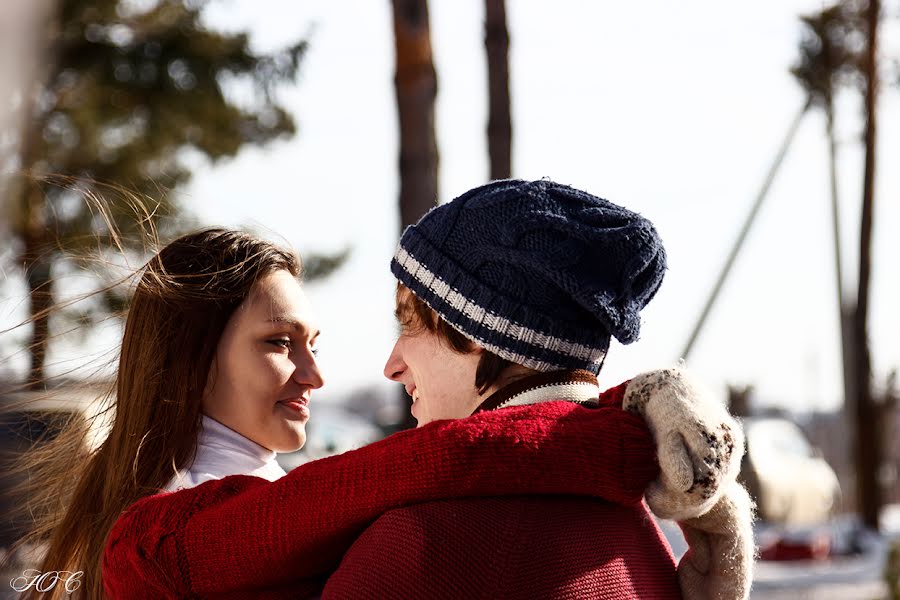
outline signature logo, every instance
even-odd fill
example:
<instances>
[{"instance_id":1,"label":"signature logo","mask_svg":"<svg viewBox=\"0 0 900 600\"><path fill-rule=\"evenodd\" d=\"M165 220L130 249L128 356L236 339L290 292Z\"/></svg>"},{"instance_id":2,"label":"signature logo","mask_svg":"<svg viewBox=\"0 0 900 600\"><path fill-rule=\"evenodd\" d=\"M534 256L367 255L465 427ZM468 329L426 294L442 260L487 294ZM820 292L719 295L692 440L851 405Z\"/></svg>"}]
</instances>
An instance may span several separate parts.
<instances>
[{"instance_id":1,"label":"signature logo","mask_svg":"<svg viewBox=\"0 0 900 600\"><path fill-rule=\"evenodd\" d=\"M66 592L70 594L80 588L83 571L72 572L70 571L49 571L43 574L39 570L29 569L24 571L22 576L15 578L10 581L10 586L18 592L22 592L32 588L41 593L53 590L56 585L61 582Z\"/></svg>"}]
</instances>

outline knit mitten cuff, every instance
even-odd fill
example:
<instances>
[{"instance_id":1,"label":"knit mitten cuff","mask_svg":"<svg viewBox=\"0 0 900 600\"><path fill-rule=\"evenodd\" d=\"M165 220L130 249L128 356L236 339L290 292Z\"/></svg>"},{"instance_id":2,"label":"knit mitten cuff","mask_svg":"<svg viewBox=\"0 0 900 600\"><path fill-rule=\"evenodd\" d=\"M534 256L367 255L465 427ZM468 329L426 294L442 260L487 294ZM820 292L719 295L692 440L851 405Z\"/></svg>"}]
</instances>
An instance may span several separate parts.
<instances>
[{"instance_id":1,"label":"knit mitten cuff","mask_svg":"<svg viewBox=\"0 0 900 600\"><path fill-rule=\"evenodd\" d=\"M704 514L714 506L729 483L735 481L739 472L744 448L744 439L741 426L713 396L690 377L682 368L671 368L647 372L637 376L628 383L623 400L623 409L643 416L656 442L660 476L646 489L646 499L650 508L658 517L680 521Z\"/></svg>"},{"instance_id":2,"label":"knit mitten cuff","mask_svg":"<svg viewBox=\"0 0 900 600\"><path fill-rule=\"evenodd\" d=\"M731 482L725 488L722 495L710 511L699 517L679 523L690 548L678 564L678 575L683 597L699 600L746 600L749 596L752 582L755 548L752 528L753 514L753 505L745 489L736 482Z\"/></svg>"}]
</instances>

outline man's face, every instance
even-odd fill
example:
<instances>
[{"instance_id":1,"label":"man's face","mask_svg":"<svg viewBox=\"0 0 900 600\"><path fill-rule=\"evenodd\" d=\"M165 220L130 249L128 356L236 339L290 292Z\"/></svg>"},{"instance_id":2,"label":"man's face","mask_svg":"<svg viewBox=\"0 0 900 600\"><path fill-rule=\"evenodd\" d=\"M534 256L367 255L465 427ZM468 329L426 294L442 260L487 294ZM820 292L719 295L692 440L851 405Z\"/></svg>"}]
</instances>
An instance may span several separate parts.
<instances>
[{"instance_id":1,"label":"man's face","mask_svg":"<svg viewBox=\"0 0 900 600\"><path fill-rule=\"evenodd\" d=\"M409 305L411 293L407 288L401 288L397 296L397 316L402 329L384 369L386 378L402 383L413 400L411 412L421 426L436 420L465 418L470 415L482 401L474 385L476 372L481 353L479 349L465 354L454 351L437 335L419 324Z\"/></svg>"}]
</instances>

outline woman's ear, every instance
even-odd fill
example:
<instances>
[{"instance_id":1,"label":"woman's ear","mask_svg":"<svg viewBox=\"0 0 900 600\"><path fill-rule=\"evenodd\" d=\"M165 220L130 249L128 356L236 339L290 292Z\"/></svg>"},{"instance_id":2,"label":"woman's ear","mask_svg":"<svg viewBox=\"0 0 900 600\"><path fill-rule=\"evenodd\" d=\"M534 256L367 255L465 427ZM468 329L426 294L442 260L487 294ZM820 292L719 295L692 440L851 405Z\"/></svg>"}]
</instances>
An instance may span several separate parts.
<instances>
[{"instance_id":1,"label":"woman's ear","mask_svg":"<svg viewBox=\"0 0 900 600\"><path fill-rule=\"evenodd\" d=\"M205 385L201 399L201 408L204 413L208 412L207 410L211 402L214 394L218 370L218 365L217 356L214 355L210 364Z\"/></svg>"}]
</instances>

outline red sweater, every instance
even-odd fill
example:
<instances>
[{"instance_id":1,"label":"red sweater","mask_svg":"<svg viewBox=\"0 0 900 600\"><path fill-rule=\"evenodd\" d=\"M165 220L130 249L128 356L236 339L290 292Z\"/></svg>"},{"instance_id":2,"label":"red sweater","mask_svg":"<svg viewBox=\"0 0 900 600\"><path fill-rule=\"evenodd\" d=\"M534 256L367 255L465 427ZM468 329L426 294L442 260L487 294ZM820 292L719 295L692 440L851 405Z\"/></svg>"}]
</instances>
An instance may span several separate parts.
<instances>
[{"instance_id":1,"label":"red sweater","mask_svg":"<svg viewBox=\"0 0 900 600\"><path fill-rule=\"evenodd\" d=\"M674 559L657 526L642 505L628 507L577 496L516 496L438 501L394 510L383 515L358 538L326 585L322 600L346 599L363 600L411 600L425 598L432 600L507 600L562 599L676 600L681 598Z\"/></svg>"},{"instance_id":2,"label":"red sweater","mask_svg":"<svg viewBox=\"0 0 900 600\"><path fill-rule=\"evenodd\" d=\"M367 526L390 509L436 500L529 494L564 494L601 497L623 505L638 506L646 486L657 474L653 441L641 418L620 410L624 384L601 395L601 408L591 409L565 402L553 402L482 413L458 421L439 421L415 430L401 432L362 449L302 465L274 483L250 476L236 475L185 490L147 497L132 505L115 524L108 539L101 568L108 597L125 599L202 597L253 598L310 598L320 593L328 576L336 569L344 553Z\"/></svg>"}]
</instances>

